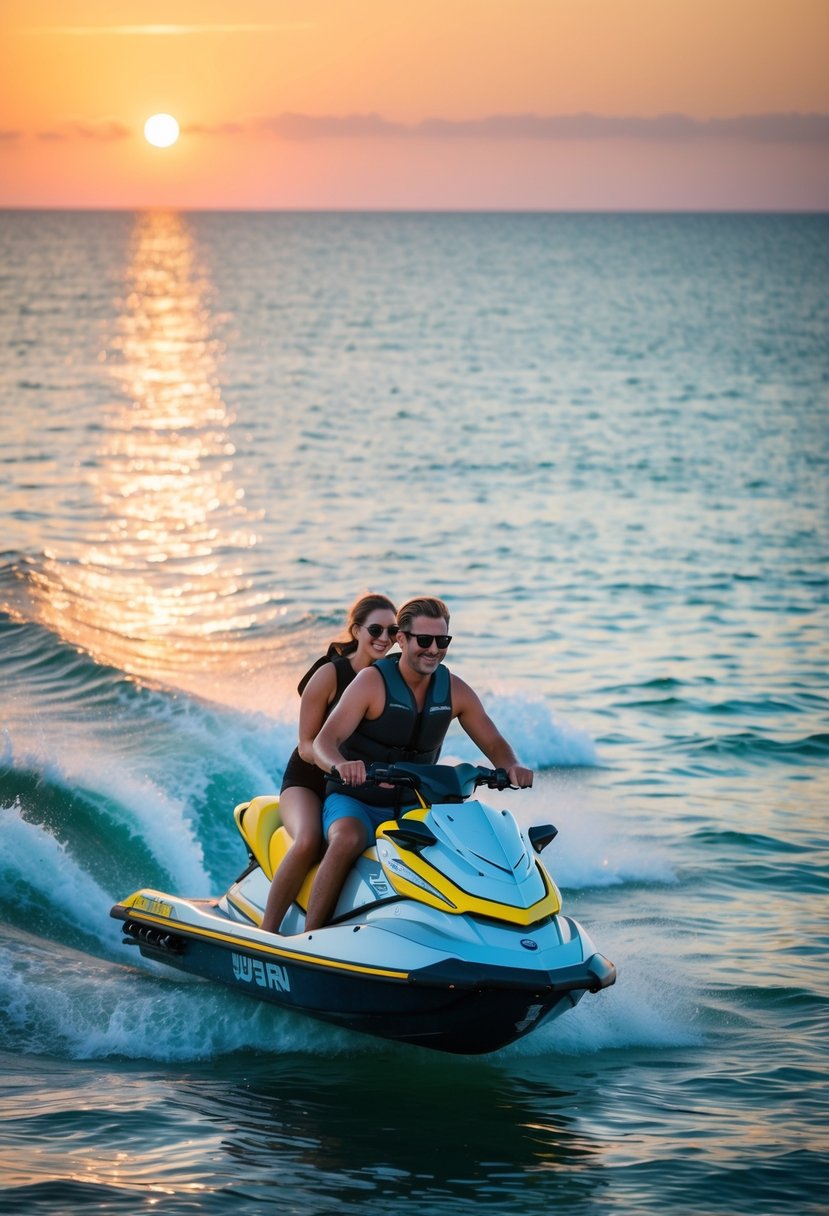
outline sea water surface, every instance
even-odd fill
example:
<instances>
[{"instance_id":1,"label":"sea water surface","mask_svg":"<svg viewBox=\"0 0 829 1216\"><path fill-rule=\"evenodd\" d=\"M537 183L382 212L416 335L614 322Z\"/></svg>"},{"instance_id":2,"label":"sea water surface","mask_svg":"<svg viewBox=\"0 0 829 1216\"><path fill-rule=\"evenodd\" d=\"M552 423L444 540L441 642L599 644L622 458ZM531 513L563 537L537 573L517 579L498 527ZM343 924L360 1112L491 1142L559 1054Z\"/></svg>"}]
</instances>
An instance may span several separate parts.
<instances>
[{"instance_id":1,"label":"sea water surface","mask_svg":"<svg viewBox=\"0 0 829 1216\"><path fill-rule=\"evenodd\" d=\"M817 1213L826 1211L829 676L827 658L829 391L829 220L826 216L4 213L0 218L0 1199L14 1213L448 1213ZM277 788L297 730L296 680L341 626L347 605L364 590L444 596L452 608L450 665L479 690L490 713L537 775L533 789L499 796L524 824L553 820L560 835L544 852L566 904L618 967L618 984L509 1048L484 1058L442 1056L337 1030L148 964L123 945L110 905L144 884L194 895L220 894L247 861L231 815L236 802ZM473 760L474 748L456 732L450 754Z\"/></svg>"}]
</instances>

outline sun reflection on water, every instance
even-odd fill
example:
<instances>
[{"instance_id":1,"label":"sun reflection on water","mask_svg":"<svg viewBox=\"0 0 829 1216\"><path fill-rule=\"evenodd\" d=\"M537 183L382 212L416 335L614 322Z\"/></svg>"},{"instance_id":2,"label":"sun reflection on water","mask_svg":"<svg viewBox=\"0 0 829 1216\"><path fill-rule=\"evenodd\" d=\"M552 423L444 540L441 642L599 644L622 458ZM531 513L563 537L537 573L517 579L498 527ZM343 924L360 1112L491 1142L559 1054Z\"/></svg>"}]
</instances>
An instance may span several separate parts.
<instances>
[{"instance_id":1,"label":"sun reflection on water","mask_svg":"<svg viewBox=\"0 0 829 1216\"><path fill-rule=\"evenodd\" d=\"M218 371L222 353L211 308L211 289L185 218L174 213L145 213L137 218L115 333L107 356L121 393L102 418L104 437L89 473L101 509L99 529L73 563L46 561L42 589L63 635L130 672L160 675L195 665L203 669L220 665L231 633L262 622L269 593L255 591L246 570L246 556L257 543L254 521L233 478L232 416L223 400ZM239 662L238 638L233 645Z\"/></svg>"}]
</instances>

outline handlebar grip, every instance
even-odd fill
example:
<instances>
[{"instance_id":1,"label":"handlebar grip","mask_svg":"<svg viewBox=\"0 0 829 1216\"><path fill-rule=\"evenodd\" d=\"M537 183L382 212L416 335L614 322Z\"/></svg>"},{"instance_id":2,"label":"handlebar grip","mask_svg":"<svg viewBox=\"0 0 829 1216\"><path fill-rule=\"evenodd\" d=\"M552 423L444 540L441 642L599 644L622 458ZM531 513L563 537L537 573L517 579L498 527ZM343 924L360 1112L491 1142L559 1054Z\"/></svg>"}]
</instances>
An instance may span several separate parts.
<instances>
[{"instance_id":1,"label":"handlebar grip","mask_svg":"<svg viewBox=\"0 0 829 1216\"><path fill-rule=\"evenodd\" d=\"M388 779L388 775L391 770L387 767L373 764L366 767L365 785L372 785L377 784ZM333 765L329 771L327 779L339 784L345 784L337 766Z\"/></svg>"},{"instance_id":2,"label":"handlebar grip","mask_svg":"<svg viewBox=\"0 0 829 1216\"><path fill-rule=\"evenodd\" d=\"M482 769L478 770L480 774L476 781L476 785L485 785L489 788L501 791L506 789L513 788L508 776L507 770L502 768L494 769Z\"/></svg>"}]
</instances>

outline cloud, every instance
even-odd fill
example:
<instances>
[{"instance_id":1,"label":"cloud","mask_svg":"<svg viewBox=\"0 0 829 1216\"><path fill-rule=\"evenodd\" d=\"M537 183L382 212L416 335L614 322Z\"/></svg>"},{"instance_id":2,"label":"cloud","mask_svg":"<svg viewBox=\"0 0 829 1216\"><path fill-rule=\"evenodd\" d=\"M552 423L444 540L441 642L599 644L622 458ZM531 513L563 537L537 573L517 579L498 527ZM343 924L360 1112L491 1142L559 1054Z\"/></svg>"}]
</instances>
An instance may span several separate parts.
<instances>
[{"instance_id":1,"label":"cloud","mask_svg":"<svg viewBox=\"0 0 829 1216\"><path fill-rule=\"evenodd\" d=\"M285 139L304 140L323 138L395 138L412 136L418 134L418 128L388 121L377 114L353 115L341 117L331 116L313 116L290 113L284 113L280 115L257 120L256 124L260 129Z\"/></svg>"},{"instance_id":2,"label":"cloud","mask_svg":"<svg viewBox=\"0 0 829 1216\"><path fill-rule=\"evenodd\" d=\"M773 113L702 120L680 114L669 114L650 117L583 114L551 116L533 115L496 115L464 121L432 118L410 125L390 121L374 113L344 116L316 116L285 113L254 121L258 128L284 139L307 140L326 138L410 138L446 140L477 139L593 140L606 139L661 140L685 142L696 140L740 140L793 143L829 143L829 114Z\"/></svg>"},{"instance_id":3,"label":"cloud","mask_svg":"<svg viewBox=\"0 0 829 1216\"><path fill-rule=\"evenodd\" d=\"M128 127L116 121L108 120L102 120L94 122L72 121L58 128L37 132L37 138L46 141L60 141L78 138L99 142L110 142L130 137L133 133Z\"/></svg>"},{"instance_id":4,"label":"cloud","mask_svg":"<svg viewBox=\"0 0 829 1216\"><path fill-rule=\"evenodd\" d=\"M215 124L207 124L195 123L182 125L181 130L182 135L196 135L221 136L242 134L250 128L244 124L237 122L226 122Z\"/></svg>"}]
</instances>

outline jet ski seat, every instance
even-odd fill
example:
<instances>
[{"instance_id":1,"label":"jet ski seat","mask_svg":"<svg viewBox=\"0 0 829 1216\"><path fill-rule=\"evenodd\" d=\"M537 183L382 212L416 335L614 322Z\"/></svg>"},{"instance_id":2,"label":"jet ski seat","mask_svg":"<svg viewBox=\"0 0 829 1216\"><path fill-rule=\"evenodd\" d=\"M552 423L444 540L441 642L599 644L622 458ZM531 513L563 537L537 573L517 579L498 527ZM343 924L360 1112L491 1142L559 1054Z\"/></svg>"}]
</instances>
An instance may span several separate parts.
<instances>
[{"instance_id":1,"label":"jet ski seat","mask_svg":"<svg viewBox=\"0 0 829 1216\"><path fill-rule=\"evenodd\" d=\"M249 802L238 805L234 811L237 826L250 852L268 879L272 880L276 869L291 846L293 840L281 822L278 795L259 795ZM306 877L297 900L303 908L307 908L307 898L317 870L315 865ZM373 860L377 858L376 846L370 845L363 855Z\"/></svg>"},{"instance_id":2,"label":"jet ski seat","mask_svg":"<svg viewBox=\"0 0 829 1216\"><path fill-rule=\"evenodd\" d=\"M271 847L272 839L281 825L278 795L259 795L249 802L238 805L233 812L239 830L251 854L259 864L269 880L273 879L274 867L271 862Z\"/></svg>"}]
</instances>

